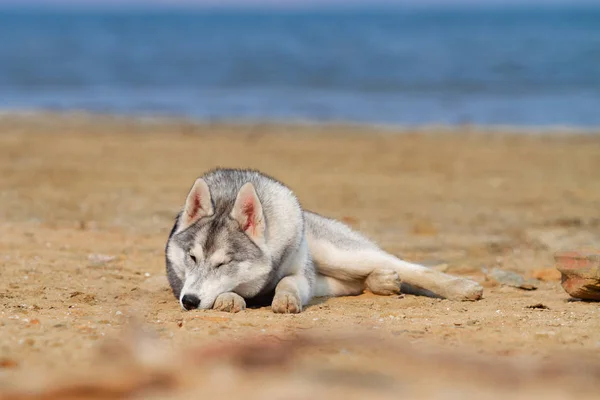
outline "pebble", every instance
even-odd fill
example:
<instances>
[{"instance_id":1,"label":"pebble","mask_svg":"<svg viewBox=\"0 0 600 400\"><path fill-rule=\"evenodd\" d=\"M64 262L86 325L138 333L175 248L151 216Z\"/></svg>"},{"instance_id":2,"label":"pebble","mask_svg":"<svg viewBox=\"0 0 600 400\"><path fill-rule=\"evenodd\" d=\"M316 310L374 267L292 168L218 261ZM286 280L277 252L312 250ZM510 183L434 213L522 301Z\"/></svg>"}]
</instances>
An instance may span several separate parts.
<instances>
[{"instance_id":1,"label":"pebble","mask_svg":"<svg viewBox=\"0 0 600 400\"><path fill-rule=\"evenodd\" d=\"M558 271L562 274L562 279L561 284L564 290L570 295L575 298L596 301L600 301L600 251L570 251L568 252L560 252L555 254L555 259Z\"/></svg>"},{"instance_id":2,"label":"pebble","mask_svg":"<svg viewBox=\"0 0 600 400\"><path fill-rule=\"evenodd\" d=\"M496 268L495 268L490 271L486 269L483 270L487 278L495 281L503 285L514 287L526 290L533 290L537 289L539 282L537 279L527 279L516 273L511 271L506 271Z\"/></svg>"}]
</instances>

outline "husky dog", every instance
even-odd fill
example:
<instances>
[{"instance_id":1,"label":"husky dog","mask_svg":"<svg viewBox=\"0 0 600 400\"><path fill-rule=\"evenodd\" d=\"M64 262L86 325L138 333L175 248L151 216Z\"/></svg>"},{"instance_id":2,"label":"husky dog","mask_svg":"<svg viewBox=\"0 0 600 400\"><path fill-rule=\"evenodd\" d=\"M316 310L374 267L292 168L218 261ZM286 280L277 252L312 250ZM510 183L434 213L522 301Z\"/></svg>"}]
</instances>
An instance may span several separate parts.
<instances>
[{"instance_id":1,"label":"husky dog","mask_svg":"<svg viewBox=\"0 0 600 400\"><path fill-rule=\"evenodd\" d=\"M264 300L270 301L274 313L299 313L312 297L357 295L368 289L375 294L388 295L399 293L401 288L410 292L458 300L476 300L481 298L483 290L476 282L451 276L422 266L404 261L382 250L373 242L339 222L302 209L294 193L282 183L256 170L216 169L205 174L196 180L188 194L183 210L178 214L165 248L167 277L174 294L186 311L198 308L237 312L252 304L264 304Z\"/></svg>"}]
</instances>

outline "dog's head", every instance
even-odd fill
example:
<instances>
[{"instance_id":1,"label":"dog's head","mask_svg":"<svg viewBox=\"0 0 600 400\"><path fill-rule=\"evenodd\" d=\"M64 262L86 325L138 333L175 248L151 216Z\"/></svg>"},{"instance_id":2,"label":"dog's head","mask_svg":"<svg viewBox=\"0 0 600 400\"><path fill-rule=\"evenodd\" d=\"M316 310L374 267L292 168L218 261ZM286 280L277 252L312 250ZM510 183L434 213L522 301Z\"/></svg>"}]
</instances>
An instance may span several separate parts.
<instances>
[{"instance_id":1,"label":"dog's head","mask_svg":"<svg viewBox=\"0 0 600 400\"><path fill-rule=\"evenodd\" d=\"M227 292L234 292L246 298L256 296L267 282L271 267L271 260L265 245L266 224L261 203L253 185L249 182L242 186L233 202L220 199L215 203L211 197L210 190L205 180L198 178L188 194L184 208L178 217L166 246L166 259L168 279L174 294L185 309L201 308L206 309L212 307L218 295Z\"/></svg>"}]
</instances>

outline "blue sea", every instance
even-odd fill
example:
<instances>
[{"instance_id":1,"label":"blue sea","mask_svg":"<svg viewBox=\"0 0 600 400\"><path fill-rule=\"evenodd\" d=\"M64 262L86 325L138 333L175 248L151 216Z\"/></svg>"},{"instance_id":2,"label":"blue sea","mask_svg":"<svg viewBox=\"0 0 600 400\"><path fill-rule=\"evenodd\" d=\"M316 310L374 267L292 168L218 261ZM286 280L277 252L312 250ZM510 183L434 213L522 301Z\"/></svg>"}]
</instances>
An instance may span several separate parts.
<instances>
[{"instance_id":1,"label":"blue sea","mask_svg":"<svg viewBox=\"0 0 600 400\"><path fill-rule=\"evenodd\" d=\"M442 9L385 10L225 11L180 10L0 10L0 110L84 111L139 116L180 116L204 120L323 121L410 125L471 123L482 125L599 127L600 123L600 6L584 8Z\"/></svg>"}]
</instances>

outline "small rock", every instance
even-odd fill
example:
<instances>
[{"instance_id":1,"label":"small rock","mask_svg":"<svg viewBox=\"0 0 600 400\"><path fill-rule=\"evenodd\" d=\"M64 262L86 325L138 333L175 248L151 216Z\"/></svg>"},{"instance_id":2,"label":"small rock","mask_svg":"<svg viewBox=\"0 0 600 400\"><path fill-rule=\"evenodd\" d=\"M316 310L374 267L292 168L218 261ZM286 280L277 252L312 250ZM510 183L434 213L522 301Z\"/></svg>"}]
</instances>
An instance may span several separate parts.
<instances>
[{"instance_id":1,"label":"small rock","mask_svg":"<svg viewBox=\"0 0 600 400\"><path fill-rule=\"evenodd\" d=\"M506 271L496 268L491 271L487 271L487 269L483 269L484 274L485 272L486 277L506 286L510 286L526 290L534 290L538 288L539 281L535 279L527 279L520 275L514 272L510 271Z\"/></svg>"},{"instance_id":2,"label":"small rock","mask_svg":"<svg viewBox=\"0 0 600 400\"><path fill-rule=\"evenodd\" d=\"M548 310L549 308L549 307L541 303L530 305L525 307L529 309L544 309Z\"/></svg>"},{"instance_id":3,"label":"small rock","mask_svg":"<svg viewBox=\"0 0 600 400\"><path fill-rule=\"evenodd\" d=\"M575 298L586 300L600 301L600 251L576 251L560 252L555 254L556 267L562 276L562 287L568 294Z\"/></svg>"}]
</instances>

